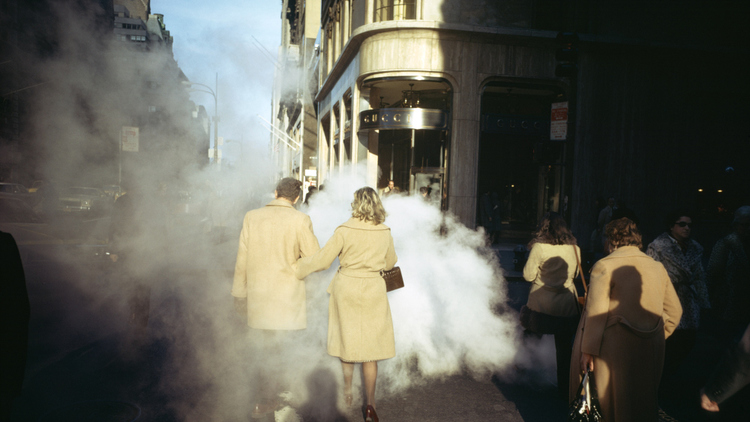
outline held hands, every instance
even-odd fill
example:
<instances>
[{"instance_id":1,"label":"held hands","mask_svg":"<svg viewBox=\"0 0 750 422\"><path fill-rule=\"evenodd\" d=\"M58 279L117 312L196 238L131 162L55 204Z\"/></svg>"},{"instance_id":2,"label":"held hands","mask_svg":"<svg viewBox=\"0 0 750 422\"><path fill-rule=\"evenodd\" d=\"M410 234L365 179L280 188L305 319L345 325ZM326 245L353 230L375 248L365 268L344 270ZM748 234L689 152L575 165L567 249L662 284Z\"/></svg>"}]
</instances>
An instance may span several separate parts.
<instances>
[{"instance_id":1,"label":"held hands","mask_svg":"<svg viewBox=\"0 0 750 422\"><path fill-rule=\"evenodd\" d=\"M589 372L590 371L594 371L594 360L592 355L584 353L582 353L580 362L581 372L585 372L588 367Z\"/></svg>"}]
</instances>

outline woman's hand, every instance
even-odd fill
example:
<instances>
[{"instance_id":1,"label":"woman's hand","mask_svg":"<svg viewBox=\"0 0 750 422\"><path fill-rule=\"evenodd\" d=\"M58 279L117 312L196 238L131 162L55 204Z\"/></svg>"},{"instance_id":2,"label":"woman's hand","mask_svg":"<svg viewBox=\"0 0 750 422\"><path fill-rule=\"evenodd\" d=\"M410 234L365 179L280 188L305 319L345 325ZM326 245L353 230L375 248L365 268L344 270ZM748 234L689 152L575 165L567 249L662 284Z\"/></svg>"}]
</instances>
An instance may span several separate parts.
<instances>
[{"instance_id":1,"label":"woman's hand","mask_svg":"<svg viewBox=\"0 0 750 422\"><path fill-rule=\"evenodd\" d=\"M701 390L701 394L700 398L701 402L701 407L705 410L711 412L719 412L720 410L718 404L707 396L703 390Z\"/></svg>"},{"instance_id":2,"label":"woman's hand","mask_svg":"<svg viewBox=\"0 0 750 422\"><path fill-rule=\"evenodd\" d=\"M594 360L592 355L584 353L582 353L581 356L580 365L582 372L586 372L585 371L587 367L589 371L594 371Z\"/></svg>"}]
</instances>

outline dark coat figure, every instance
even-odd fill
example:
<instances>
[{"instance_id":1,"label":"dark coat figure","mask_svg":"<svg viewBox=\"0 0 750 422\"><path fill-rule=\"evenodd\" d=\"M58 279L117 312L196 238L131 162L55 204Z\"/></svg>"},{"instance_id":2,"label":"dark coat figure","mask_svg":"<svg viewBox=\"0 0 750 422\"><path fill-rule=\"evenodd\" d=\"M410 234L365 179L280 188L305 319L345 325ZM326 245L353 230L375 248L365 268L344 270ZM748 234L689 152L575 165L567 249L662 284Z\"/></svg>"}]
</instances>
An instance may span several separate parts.
<instances>
[{"instance_id":1,"label":"dark coat figure","mask_svg":"<svg viewBox=\"0 0 750 422\"><path fill-rule=\"evenodd\" d=\"M721 322L722 340L729 342L739 336L750 321L750 258L747 253L750 249L750 206L744 206L737 210L733 224L733 232L717 242L713 248L707 268L707 278L712 308Z\"/></svg>"},{"instance_id":2,"label":"dark coat figure","mask_svg":"<svg viewBox=\"0 0 750 422\"><path fill-rule=\"evenodd\" d=\"M21 257L15 241L11 234L0 231L0 279L2 283L0 287L0 335L2 339L2 345L0 349L0 421L9 421L14 397L20 394L24 377L28 344L28 328L30 316L30 307Z\"/></svg>"},{"instance_id":3,"label":"dark coat figure","mask_svg":"<svg viewBox=\"0 0 750 422\"><path fill-rule=\"evenodd\" d=\"M138 327L145 329L149 316L151 284L165 276L167 245L166 220L166 208L162 196L156 195L148 199L139 193L131 191L118 198L113 207L110 232L110 251L115 271L126 296L130 310L130 321Z\"/></svg>"},{"instance_id":4,"label":"dark coat figure","mask_svg":"<svg viewBox=\"0 0 750 422\"><path fill-rule=\"evenodd\" d=\"M728 399L750 383L750 325L746 327L740 342L734 345L727 350L719 364L715 369L701 393L701 405L705 410L716 412L720 410L718 405Z\"/></svg>"},{"instance_id":5,"label":"dark coat figure","mask_svg":"<svg viewBox=\"0 0 750 422\"><path fill-rule=\"evenodd\" d=\"M501 224L500 201L496 192L486 191L480 198L480 215L481 223L490 239L490 243L494 243L498 240L501 228Z\"/></svg>"}]
</instances>

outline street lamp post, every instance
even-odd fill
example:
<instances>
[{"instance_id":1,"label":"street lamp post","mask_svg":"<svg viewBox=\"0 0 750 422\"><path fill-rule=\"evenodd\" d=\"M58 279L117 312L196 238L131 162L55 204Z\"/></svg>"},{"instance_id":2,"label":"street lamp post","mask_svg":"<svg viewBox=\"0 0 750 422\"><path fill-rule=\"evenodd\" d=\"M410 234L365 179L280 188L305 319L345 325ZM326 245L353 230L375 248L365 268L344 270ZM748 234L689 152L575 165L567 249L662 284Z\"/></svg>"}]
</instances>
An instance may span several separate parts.
<instances>
[{"instance_id":1,"label":"street lamp post","mask_svg":"<svg viewBox=\"0 0 750 422\"><path fill-rule=\"evenodd\" d=\"M215 88L213 89L207 85L199 83L186 81L181 82L186 85L191 86L197 85L203 87L208 90L194 89L191 91L198 92L202 92L207 93L213 96L215 102L214 115L214 152L213 154L215 162L217 166L221 163L219 161L218 128L218 124L219 120L218 113L218 72L216 76Z\"/></svg>"}]
</instances>

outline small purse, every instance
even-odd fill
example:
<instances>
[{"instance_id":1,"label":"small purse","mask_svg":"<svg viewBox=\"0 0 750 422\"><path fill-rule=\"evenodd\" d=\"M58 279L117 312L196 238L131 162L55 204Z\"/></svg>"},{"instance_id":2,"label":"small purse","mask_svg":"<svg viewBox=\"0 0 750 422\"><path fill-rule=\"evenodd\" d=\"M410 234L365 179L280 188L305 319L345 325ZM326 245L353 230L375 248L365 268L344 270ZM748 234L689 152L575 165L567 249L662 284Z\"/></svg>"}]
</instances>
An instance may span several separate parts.
<instances>
[{"instance_id":1,"label":"small purse","mask_svg":"<svg viewBox=\"0 0 750 422\"><path fill-rule=\"evenodd\" d=\"M397 265L390 270L381 270L380 274L385 281L387 293L388 292L404 287L404 283L400 269Z\"/></svg>"},{"instance_id":2,"label":"small purse","mask_svg":"<svg viewBox=\"0 0 750 422\"><path fill-rule=\"evenodd\" d=\"M596 388L592 372L587 370L580 384L574 399L570 404L567 422L599 422L603 420L598 399Z\"/></svg>"}]
</instances>

